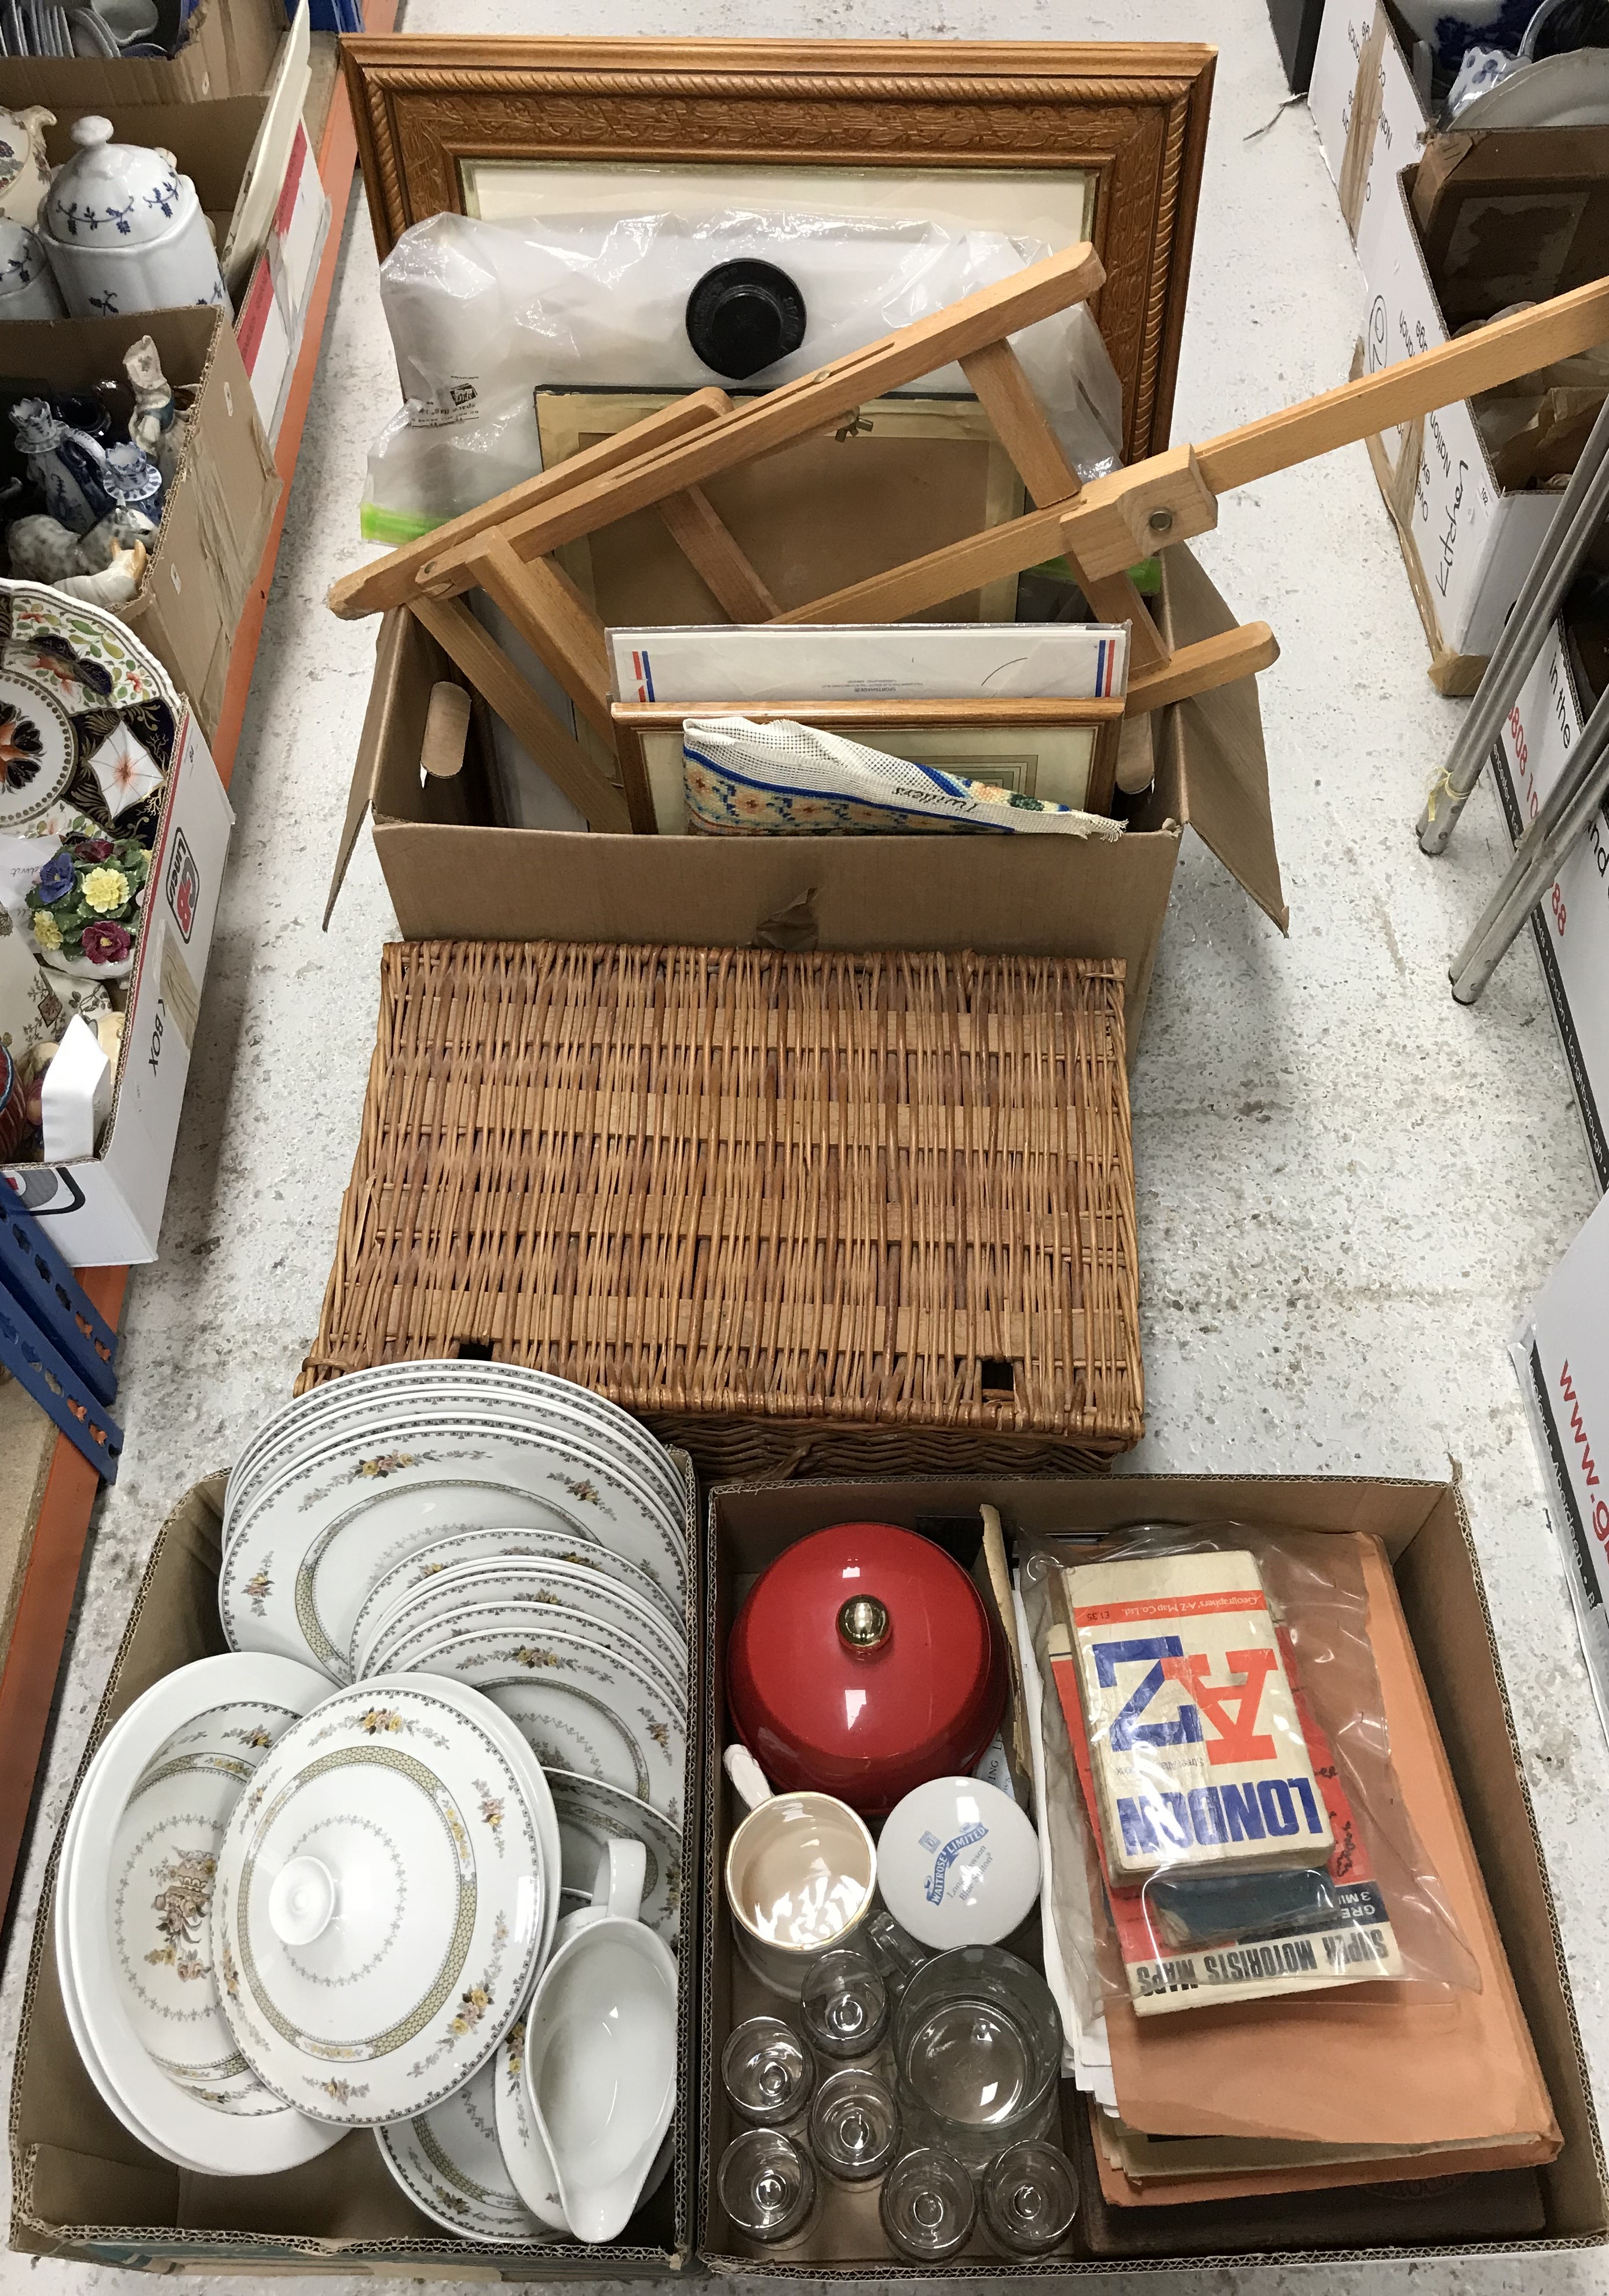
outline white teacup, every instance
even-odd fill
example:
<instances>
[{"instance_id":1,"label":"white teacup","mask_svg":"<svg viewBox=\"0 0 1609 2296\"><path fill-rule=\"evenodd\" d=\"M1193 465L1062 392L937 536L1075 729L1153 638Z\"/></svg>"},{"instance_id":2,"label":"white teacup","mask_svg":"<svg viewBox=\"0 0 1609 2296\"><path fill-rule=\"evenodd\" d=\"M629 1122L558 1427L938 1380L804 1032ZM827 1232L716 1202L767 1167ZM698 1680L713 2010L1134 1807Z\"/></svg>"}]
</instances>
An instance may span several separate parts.
<instances>
[{"instance_id":1,"label":"white teacup","mask_svg":"<svg viewBox=\"0 0 1609 2296\"><path fill-rule=\"evenodd\" d=\"M748 1812L731 1835L725 1859L725 1890L739 1953L769 1990L797 2001L812 1963L823 1953L850 1943L874 1904L877 1850L859 1814L830 1795L811 1792L774 1794L745 1748L728 1748L724 1766Z\"/></svg>"}]
</instances>

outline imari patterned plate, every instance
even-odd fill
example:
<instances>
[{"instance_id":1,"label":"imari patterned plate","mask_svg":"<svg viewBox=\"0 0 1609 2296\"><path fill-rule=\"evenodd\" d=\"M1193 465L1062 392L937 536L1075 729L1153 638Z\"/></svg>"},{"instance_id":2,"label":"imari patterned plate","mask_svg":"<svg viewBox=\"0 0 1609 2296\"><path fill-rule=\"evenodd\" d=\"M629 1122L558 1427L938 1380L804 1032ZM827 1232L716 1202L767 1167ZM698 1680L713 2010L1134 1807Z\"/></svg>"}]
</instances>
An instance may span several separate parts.
<instances>
[{"instance_id":1,"label":"imari patterned plate","mask_svg":"<svg viewBox=\"0 0 1609 2296\"><path fill-rule=\"evenodd\" d=\"M337 1694L282 1736L236 1807L219 1854L211 1933L225 2015L240 2050L267 2087L312 2116L343 2127L418 2117L461 2087L490 2057L530 1988L543 1951L547 1889L532 1780L536 1765L489 1701L429 1677L392 1675Z\"/></svg>"},{"instance_id":2,"label":"imari patterned plate","mask_svg":"<svg viewBox=\"0 0 1609 2296\"><path fill-rule=\"evenodd\" d=\"M567 1531L490 1528L437 1538L410 1554L377 1579L363 1600L355 1623L347 1657L355 1679L366 1670L380 1629L404 1596L446 1573L471 1564L493 1564L520 1560L563 1564L605 1578L650 1607L673 1633L685 1669L685 1629L681 1620L672 1618L667 1597L653 1580L632 1563Z\"/></svg>"},{"instance_id":3,"label":"imari patterned plate","mask_svg":"<svg viewBox=\"0 0 1609 2296\"><path fill-rule=\"evenodd\" d=\"M239 2054L223 2014L208 1927L217 1857L232 1807L276 1740L329 1693L329 1684L308 1669L265 1657L205 1659L163 1678L121 1717L98 1751L76 1799L58 1882L55 1937L65 1995L71 1991L76 2034L93 2078L123 2101L127 2123L168 2157L208 2174L239 2174L245 2156L262 2172L298 2165L327 2149L333 2135L265 2091Z\"/></svg>"},{"instance_id":4,"label":"imari patterned plate","mask_svg":"<svg viewBox=\"0 0 1609 2296\"><path fill-rule=\"evenodd\" d=\"M592 1425L596 1439L633 1463L679 1514L683 1499L680 1479L665 1449L646 1428L610 1400L568 1380L523 1366L479 1360L424 1359L370 1367L308 1390L264 1424L241 1452L226 1487L226 1516L242 1495L264 1453L300 1444L331 1414L372 1406L380 1419L400 1402L421 1397L445 1415L455 1415L465 1404L483 1405L490 1398L536 1423L553 1411L573 1414Z\"/></svg>"},{"instance_id":5,"label":"imari patterned plate","mask_svg":"<svg viewBox=\"0 0 1609 2296\"><path fill-rule=\"evenodd\" d=\"M674 1690L625 1648L608 1646L587 1632L592 1622L562 1612L489 1603L441 1621L396 1653L396 1670L461 1681L493 1701L516 1726L543 1767L592 1777L650 1805L678 1827L681 1820L686 1747L686 1692Z\"/></svg>"},{"instance_id":6,"label":"imari patterned plate","mask_svg":"<svg viewBox=\"0 0 1609 2296\"><path fill-rule=\"evenodd\" d=\"M105 821L106 800L89 762L120 726L132 734L164 775L170 763L182 698L160 664L110 612L45 585L0 580L0 833L62 834L81 814ZM118 824L124 832L133 825L134 816L126 811Z\"/></svg>"},{"instance_id":7,"label":"imari patterned plate","mask_svg":"<svg viewBox=\"0 0 1609 2296\"><path fill-rule=\"evenodd\" d=\"M467 1607L546 1605L595 1622L610 1645L624 1647L630 1657L642 1651L642 1663L666 1678L686 1705L687 1664L685 1640L668 1625L657 1606L645 1603L598 1571L566 1563L512 1559L470 1562L433 1574L398 1600L379 1620L361 1674L381 1671L404 1643L411 1646L425 1628ZM401 1670L414 1661L403 1658Z\"/></svg>"},{"instance_id":8,"label":"imari patterned plate","mask_svg":"<svg viewBox=\"0 0 1609 2296\"><path fill-rule=\"evenodd\" d=\"M419 1546L461 1529L497 1526L565 1528L625 1557L654 1578L679 1611L685 1603L686 1560L679 1525L594 1449L560 1435L531 1434L488 1421L437 1419L375 1451L372 1432L338 1440L308 1456L252 1505L226 1549L219 1580L219 1614L231 1647L272 1651L317 1664L335 1680L347 1679L352 1628L374 1578Z\"/></svg>"},{"instance_id":9,"label":"imari patterned plate","mask_svg":"<svg viewBox=\"0 0 1609 2296\"><path fill-rule=\"evenodd\" d=\"M501 2244L519 2241L551 2242L556 2234L526 2209L510 2177L498 2141L494 2102L497 2063L489 2062L466 2086L426 2115L375 2130L384 2163L404 2193L426 2215L464 2237Z\"/></svg>"}]
</instances>

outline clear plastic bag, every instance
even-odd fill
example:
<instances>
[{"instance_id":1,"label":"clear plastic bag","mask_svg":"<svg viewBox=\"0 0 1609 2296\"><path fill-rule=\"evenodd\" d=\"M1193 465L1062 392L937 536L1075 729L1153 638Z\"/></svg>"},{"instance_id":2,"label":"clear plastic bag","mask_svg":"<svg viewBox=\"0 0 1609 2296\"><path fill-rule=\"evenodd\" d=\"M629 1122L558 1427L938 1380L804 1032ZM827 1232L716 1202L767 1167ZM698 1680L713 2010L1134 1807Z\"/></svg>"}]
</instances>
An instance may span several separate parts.
<instances>
[{"instance_id":1,"label":"clear plastic bag","mask_svg":"<svg viewBox=\"0 0 1609 2296\"><path fill-rule=\"evenodd\" d=\"M743 258L763 260L785 270L804 294L806 329L797 348L739 387L771 390L1038 261L1050 250L1041 242L928 222L754 209L692 217L666 212L549 217L511 225L439 214L405 231L381 267L381 296L405 401L370 449L363 529L370 539L404 541L521 481L543 464L532 392L541 387L680 391L728 382L695 352L685 324L689 295L711 267ZM1086 480L1118 467L1122 436L1122 389L1092 317L1078 305L1017 334L1013 343L1065 448ZM968 392L961 370L953 365L906 388L910 396Z\"/></svg>"},{"instance_id":2,"label":"clear plastic bag","mask_svg":"<svg viewBox=\"0 0 1609 2296\"><path fill-rule=\"evenodd\" d=\"M1087 1884L1090 1920L1076 1901L1058 1930L1082 1987L1127 1995L1139 2016L1295 1994L1334 1997L1360 1981L1479 1990L1479 1969L1414 1829L1397 1783L1368 1631L1368 1600L1356 1540L1300 1531L1275 1534L1233 1525L1131 1529L1075 1546L1018 1540L1019 1590L1041 1677L1047 1806L1041 1816L1058 1871Z\"/></svg>"}]
</instances>

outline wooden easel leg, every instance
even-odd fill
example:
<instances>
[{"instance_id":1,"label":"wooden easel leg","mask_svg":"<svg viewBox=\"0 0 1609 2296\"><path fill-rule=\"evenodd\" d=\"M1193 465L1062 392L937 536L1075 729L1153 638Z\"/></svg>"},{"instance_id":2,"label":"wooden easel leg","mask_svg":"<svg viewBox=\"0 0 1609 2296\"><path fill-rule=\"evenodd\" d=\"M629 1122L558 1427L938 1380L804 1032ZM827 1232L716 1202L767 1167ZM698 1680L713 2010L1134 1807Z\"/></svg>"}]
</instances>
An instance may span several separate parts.
<instances>
[{"instance_id":1,"label":"wooden easel leg","mask_svg":"<svg viewBox=\"0 0 1609 2296\"><path fill-rule=\"evenodd\" d=\"M436 600L421 594L409 609L564 795L584 814L592 830L624 832L631 827L625 793L608 780L521 676L462 599Z\"/></svg>"},{"instance_id":2,"label":"wooden easel leg","mask_svg":"<svg viewBox=\"0 0 1609 2296\"><path fill-rule=\"evenodd\" d=\"M478 582L592 726L614 750L604 635L601 623L562 571L545 560L521 561L500 532L484 536L478 557Z\"/></svg>"},{"instance_id":3,"label":"wooden easel leg","mask_svg":"<svg viewBox=\"0 0 1609 2296\"><path fill-rule=\"evenodd\" d=\"M701 488L694 486L669 497L656 506L664 523L707 588L735 623L769 622L779 614L780 607Z\"/></svg>"}]
</instances>

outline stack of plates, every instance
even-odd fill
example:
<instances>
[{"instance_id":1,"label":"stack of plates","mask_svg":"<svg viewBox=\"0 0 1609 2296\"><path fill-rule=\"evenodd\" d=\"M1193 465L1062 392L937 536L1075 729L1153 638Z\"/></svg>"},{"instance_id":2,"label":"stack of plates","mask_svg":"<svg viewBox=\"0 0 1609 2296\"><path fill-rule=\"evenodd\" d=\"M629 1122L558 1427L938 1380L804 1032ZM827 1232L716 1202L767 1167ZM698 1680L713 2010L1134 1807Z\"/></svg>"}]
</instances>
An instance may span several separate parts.
<instances>
[{"instance_id":1,"label":"stack of plates","mask_svg":"<svg viewBox=\"0 0 1609 2296\"><path fill-rule=\"evenodd\" d=\"M524 2016L563 1906L587 1903L611 1839L640 1841L647 1856L641 1919L675 1947L688 1710L686 1495L672 1458L624 1412L571 1382L513 1367L429 1361L359 1373L297 1400L252 1439L227 1484L219 1604L233 1655L184 1668L145 1693L110 1733L86 1776L64 1836L56 1912L57 1952L69 2021L93 2079L132 2134L175 2163L226 2176L273 2171L313 2158L354 2125L374 2126L388 2168L421 2210L465 2237L496 2242L555 2237L519 2196L498 2142L498 2046ZM110 1867L86 1851L113 1841Z\"/></svg>"}]
</instances>

